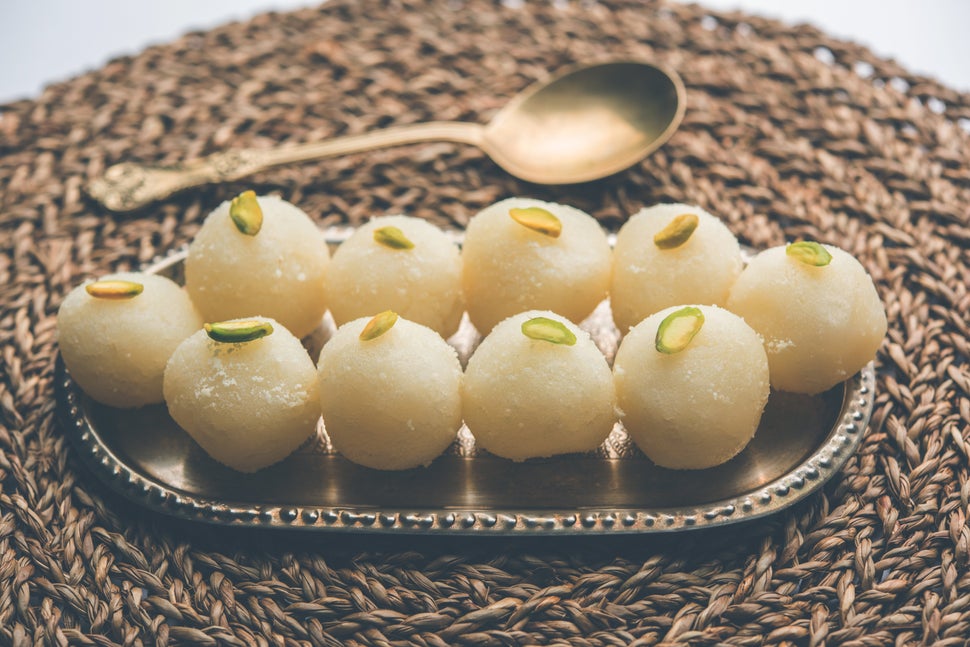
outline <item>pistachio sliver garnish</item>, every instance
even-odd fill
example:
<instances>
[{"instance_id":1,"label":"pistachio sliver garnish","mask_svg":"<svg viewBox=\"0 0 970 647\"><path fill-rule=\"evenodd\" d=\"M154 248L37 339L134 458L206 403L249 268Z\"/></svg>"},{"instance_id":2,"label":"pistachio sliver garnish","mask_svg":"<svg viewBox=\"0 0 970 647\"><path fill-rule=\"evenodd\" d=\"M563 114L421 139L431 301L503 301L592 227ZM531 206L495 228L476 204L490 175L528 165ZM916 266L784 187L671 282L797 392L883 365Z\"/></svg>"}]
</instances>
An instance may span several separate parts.
<instances>
[{"instance_id":1,"label":"pistachio sliver garnish","mask_svg":"<svg viewBox=\"0 0 970 647\"><path fill-rule=\"evenodd\" d=\"M692 306L687 306L671 313L665 317L658 328L655 341L656 351L667 354L673 354L684 350L703 326L704 316L700 309Z\"/></svg>"},{"instance_id":2,"label":"pistachio sliver garnish","mask_svg":"<svg viewBox=\"0 0 970 647\"><path fill-rule=\"evenodd\" d=\"M142 293L144 289L143 284L125 280L109 279L107 280L102 280L87 284L85 287L86 292L93 297L101 299L116 300L130 299Z\"/></svg>"},{"instance_id":3,"label":"pistachio sliver garnish","mask_svg":"<svg viewBox=\"0 0 970 647\"><path fill-rule=\"evenodd\" d=\"M675 217L662 229L654 236L654 244L661 249L672 249L680 246L687 242L699 224L699 219L697 215L692 213L685 213Z\"/></svg>"},{"instance_id":4,"label":"pistachio sliver garnish","mask_svg":"<svg viewBox=\"0 0 970 647\"><path fill-rule=\"evenodd\" d=\"M789 244L786 248L786 254L802 263L812 266L820 267L828 265L832 260L832 256L822 245L817 242L811 241L802 241Z\"/></svg>"},{"instance_id":5,"label":"pistachio sliver garnish","mask_svg":"<svg viewBox=\"0 0 970 647\"><path fill-rule=\"evenodd\" d=\"M415 246L398 227L392 226L386 226L374 230L373 237L376 242L391 249L400 250L411 249Z\"/></svg>"},{"instance_id":6,"label":"pistachio sliver garnish","mask_svg":"<svg viewBox=\"0 0 970 647\"><path fill-rule=\"evenodd\" d=\"M398 319L398 314L390 310L387 310L376 315L367 323L360 333L359 338L362 341L369 341L381 336L393 327Z\"/></svg>"},{"instance_id":7,"label":"pistachio sliver garnish","mask_svg":"<svg viewBox=\"0 0 970 647\"><path fill-rule=\"evenodd\" d=\"M229 215L237 229L244 235L254 236L260 231L263 221L263 214L254 191L249 190L232 199L230 203Z\"/></svg>"},{"instance_id":8,"label":"pistachio sliver garnish","mask_svg":"<svg viewBox=\"0 0 970 647\"><path fill-rule=\"evenodd\" d=\"M510 217L518 223L532 230L544 235L554 238L558 238L562 230L562 223L556 216L547 210L539 207L529 207L525 208L511 208L509 212Z\"/></svg>"},{"instance_id":9,"label":"pistachio sliver garnish","mask_svg":"<svg viewBox=\"0 0 970 647\"><path fill-rule=\"evenodd\" d=\"M267 336L273 332L272 324L263 320L254 319L250 320L236 320L204 324L204 329L209 337L215 341L223 343L246 343Z\"/></svg>"},{"instance_id":10,"label":"pistachio sliver garnish","mask_svg":"<svg viewBox=\"0 0 970 647\"><path fill-rule=\"evenodd\" d=\"M528 320L522 323L521 330L524 335L532 339L549 342L554 344L571 346L575 344L577 340L576 336L566 325L559 321L545 317L539 316Z\"/></svg>"}]
</instances>

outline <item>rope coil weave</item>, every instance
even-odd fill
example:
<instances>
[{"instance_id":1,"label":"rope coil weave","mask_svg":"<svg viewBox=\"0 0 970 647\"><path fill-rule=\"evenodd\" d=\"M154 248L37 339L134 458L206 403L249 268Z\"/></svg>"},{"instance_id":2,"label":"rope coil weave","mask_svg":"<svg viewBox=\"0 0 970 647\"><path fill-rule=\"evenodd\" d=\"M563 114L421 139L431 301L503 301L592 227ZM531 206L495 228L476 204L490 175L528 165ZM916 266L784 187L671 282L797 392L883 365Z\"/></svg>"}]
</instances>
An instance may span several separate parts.
<instances>
[{"instance_id":1,"label":"rope coil weave","mask_svg":"<svg viewBox=\"0 0 970 647\"><path fill-rule=\"evenodd\" d=\"M970 634L970 360L970 133L970 98L818 31L734 13L712 14L698 7L629 0L513 3L415 0L334 0L319 8L265 15L153 47L0 109L0 645L145 645L632 644L963 645ZM458 228L485 205L512 194L574 203L614 230L640 207L663 201L693 202L722 217L744 243L761 248L805 237L839 245L859 258L871 273L886 307L891 328L877 358L876 409L861 448L825 490L780 515L734 528L661 537L522 539L319 537L205 527L147 513L103 487L80 466L55 422L52 390L57 307L80 280L135 267L188 241L213 206L247 188L281 194L317 218L320 225L359 224L373 215L399 211ZM660 61L680 71L688 88L688 112L681 130L660 151L630 171L590 185L554 188L524 184L509 177L474 149L445 143L392 149L273 170L247 181L197 189L130 216L111 215L83 196L82 186L117 161L170 163L235 147L267 147L434 119L485 122L514 93L562 66L609 57Z\"/></svg>"}]
</instances>

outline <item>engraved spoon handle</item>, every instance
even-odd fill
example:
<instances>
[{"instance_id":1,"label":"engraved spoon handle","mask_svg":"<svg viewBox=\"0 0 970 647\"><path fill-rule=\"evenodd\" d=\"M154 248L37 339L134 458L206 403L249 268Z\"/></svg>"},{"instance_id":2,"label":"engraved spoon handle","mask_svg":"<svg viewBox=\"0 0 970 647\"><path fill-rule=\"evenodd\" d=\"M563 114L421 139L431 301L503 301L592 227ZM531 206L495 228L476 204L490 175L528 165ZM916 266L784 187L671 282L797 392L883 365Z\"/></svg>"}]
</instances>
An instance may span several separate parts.
<instances>
[{"instance_id":1,"label":"engraved spoon handle","mask_svg":"<svg viewBox=\"0 0 970 647\"><path fill-rule=\"evenodd\" d=\"M237 180L276 166L313 160L375 149L428 141L449 141L482 146L484 127L478 124L457 122L429 122L389 128L359 135L346 136L321 142L282 146L274 149L243 149L223 152L171 166L148 166L127 162L109 167L103 176L91 182L86 191L112 211L131 211L185 189L209 183Z\"/></svg>"}]
</instances>

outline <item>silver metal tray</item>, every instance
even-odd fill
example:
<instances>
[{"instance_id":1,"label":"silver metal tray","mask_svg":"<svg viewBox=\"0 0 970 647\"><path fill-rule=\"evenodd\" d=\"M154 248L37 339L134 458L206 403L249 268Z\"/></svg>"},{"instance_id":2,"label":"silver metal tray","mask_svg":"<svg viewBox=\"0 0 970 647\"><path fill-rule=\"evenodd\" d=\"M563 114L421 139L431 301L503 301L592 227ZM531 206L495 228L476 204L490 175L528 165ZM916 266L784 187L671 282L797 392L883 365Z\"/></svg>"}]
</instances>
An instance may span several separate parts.
<instances>
[{"instance_id":1,"label":"silver metal tray","mask_svg":"<svg viewBox=\"0 0 970 647\"><path fill-rule=\"evenodd\" d=\"M731 524L771 514L804 499L834 476L858 446L874 405L874 372L872 363L844 383L816 397L772 391L757 436L741 454L722 466L700 471L673 471L655 466L630 442L620 424L596 452L514 462L479 451L465 428L454 445L428 467L396 472L383 472L355 465L332 450L321 425L318 436L280 463L255 474L240 474L210 459L169 416L163 404L123 411L92 402L74 383L58 355L55 378L59 420L76 449L98 477L122 495L153 510L183 518L224 525L353 532L518 535L658 533ZM619 338L605 302L583 323L611 363ZM467 320L451 340L464 364L478 342L479 336ZM148 270L182 281L183 250L151 265ZM321 328L304 342L314 357L333 328L328 316ZM348 229L327 230L333 245L347 238Z\"/></svg>"}]
</instances>

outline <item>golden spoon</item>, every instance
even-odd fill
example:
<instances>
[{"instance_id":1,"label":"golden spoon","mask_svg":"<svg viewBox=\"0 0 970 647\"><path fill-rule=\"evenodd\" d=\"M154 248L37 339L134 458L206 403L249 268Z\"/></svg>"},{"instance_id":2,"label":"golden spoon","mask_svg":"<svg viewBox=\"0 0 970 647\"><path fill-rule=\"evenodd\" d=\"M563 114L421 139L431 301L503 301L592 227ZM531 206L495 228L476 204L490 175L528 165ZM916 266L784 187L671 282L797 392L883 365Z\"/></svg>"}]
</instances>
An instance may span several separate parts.
<instances>
[{"instance_id":1,"label":"golden spoon","mask_svg":"<svg viewBox=\"0 0 970 647\"><path fill-rule=\"evenodd\" d=\"M661 146L675 132L685 111L685 88L676 72L656 65L632 61L617 61L570 68L543 82L535 84L511 100L487 125L459 122L434 122L401 126L315 143L289 145L267 150L249 149L233 150L167 167L152 167L126 162L111 167L88 187L88 193L113 211L130 211L192 186L236 180L272 167L374 149L428 141L450 141L477 146L511 175L540 184L570 184L602 178L630 167Z\"/></svg>"}]
</instances>

